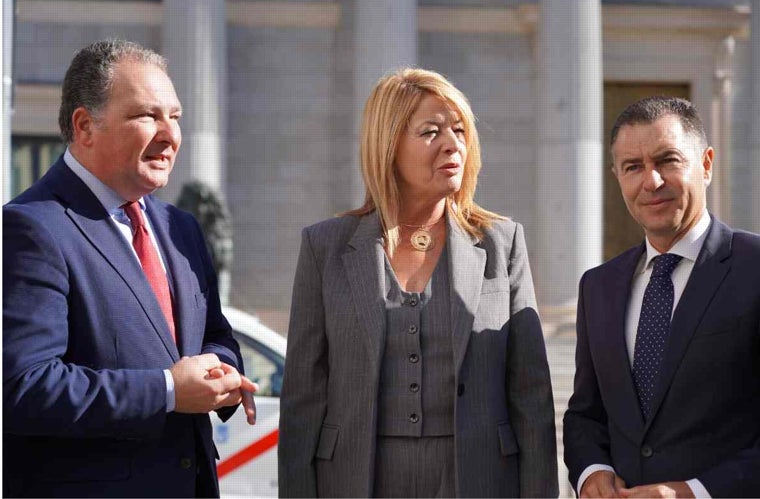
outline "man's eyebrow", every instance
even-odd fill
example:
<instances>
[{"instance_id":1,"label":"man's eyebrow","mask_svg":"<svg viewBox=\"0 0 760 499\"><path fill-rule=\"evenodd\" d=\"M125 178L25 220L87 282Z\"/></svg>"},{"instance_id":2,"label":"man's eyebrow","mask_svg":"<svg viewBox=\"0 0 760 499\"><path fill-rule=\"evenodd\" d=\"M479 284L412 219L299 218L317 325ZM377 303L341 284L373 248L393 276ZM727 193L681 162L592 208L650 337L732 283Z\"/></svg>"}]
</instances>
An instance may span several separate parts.
<instances>
[{"instance_id":1,"label":"man's eyebrow","mask_svg":"<svg viewBox=\"0 0 760 499\"><path fill-rule=\"evenodd\" d=\"M621 161L621 166L629 164L641 163L642 161L642 157L640 156L636 156L634 157L629 157Z\"/></svg>"},{"instance_id":2,"label":"man's eyebrow","mask_svg":"<svg viewBox=\"0 0 760 499\"><path fill-rule=\"evenodd\" d=\"M674 154L675 154L682 157L684 155L683 154L679 149L670 147L671 148L663 149L665 150L655 152L652 156L655 159L661 159L669 155Z\"/></svg>"}]
</instances>

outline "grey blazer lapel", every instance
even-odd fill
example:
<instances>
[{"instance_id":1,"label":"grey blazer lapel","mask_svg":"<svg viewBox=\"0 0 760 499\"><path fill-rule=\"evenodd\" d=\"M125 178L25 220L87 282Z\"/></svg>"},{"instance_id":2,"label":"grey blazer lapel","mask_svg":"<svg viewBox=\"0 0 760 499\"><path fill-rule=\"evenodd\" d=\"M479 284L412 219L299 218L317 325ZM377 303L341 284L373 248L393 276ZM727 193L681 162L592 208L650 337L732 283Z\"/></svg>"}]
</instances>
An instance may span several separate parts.
<instances>
[{"instance_id":1,"label":"grey blazer lapel","mask_svg":"<svg viewBox=\"0 0 760 499\"><path fill-rule=\"evenodd\" d=\"M364 336L369 356L374 362L374 368L379 370L385 339L385 304L383 295L384 253L381 227L377 213L374 212L361 218L355 232L348 244L351 249L342 255L342 259L350 286L359 322L364 330Z\"/></svg>"},{"instance_id":2,"label":"grey blazer lapel","mask_svg":"<svg viewBox=\"0 0 760 499\"><path fill-rule=\"evenodd\" d=\"M447 216L449 255L450 294L451 306L451 320L453 335L453 349L455 365L455 373L459 372L472 331L473 322L478 308L486 261L486 250L475 245L479 242L461 229L451 216Z\"/></svg>"}]
</instances>

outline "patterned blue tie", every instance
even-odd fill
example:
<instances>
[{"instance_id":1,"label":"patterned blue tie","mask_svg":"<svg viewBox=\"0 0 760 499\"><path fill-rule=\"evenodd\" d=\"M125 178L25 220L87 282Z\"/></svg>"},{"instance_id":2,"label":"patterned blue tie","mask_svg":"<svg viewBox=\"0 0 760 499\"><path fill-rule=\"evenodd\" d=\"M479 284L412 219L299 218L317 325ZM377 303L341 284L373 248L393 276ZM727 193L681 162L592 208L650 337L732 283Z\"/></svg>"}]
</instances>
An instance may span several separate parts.
<instances>
[{"instance_id":1,"label":"patterned blue tie","mask_svg":"<svg viewBox=\"0 0 760 499\"><path fill-rule=\"evenodd\" d=\"M635 343L633 367L634 380L641 408L644 418L648 420L651 414L655 385L658 378L665 348L665 344L669 333L674 299L674 288L671 278L671 273L683 257L673 254L666 253L653 258L654 267L644 294Z\"/></svg>"}]
</instances>

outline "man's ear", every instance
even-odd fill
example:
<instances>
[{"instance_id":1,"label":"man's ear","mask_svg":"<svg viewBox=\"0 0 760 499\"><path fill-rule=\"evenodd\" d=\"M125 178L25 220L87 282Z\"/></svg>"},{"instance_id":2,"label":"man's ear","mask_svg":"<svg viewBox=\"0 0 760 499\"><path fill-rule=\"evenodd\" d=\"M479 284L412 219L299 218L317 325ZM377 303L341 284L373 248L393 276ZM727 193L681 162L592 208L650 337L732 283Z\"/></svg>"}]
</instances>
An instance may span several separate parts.
<instances>
[{"instance_id":1,"label":"man's ear","mask_svg":"<svg viewBox=\"0 0 760 499\"><path fill-rule=\"evenodd\" d=\"M702 154L702 159L703 177L705 182L705 186L709 186L711 182L713 172L713 168L712 170L715 154L714 148L708 146Z\"/></svg>"},{"instance_id":2,"label":"man's ear","mask_svg":"<svg viewBox=\"0 0 760 499\"><path fill-rule=\"evenodd\" d=\"M73 141L88 147L92 141L92 137L96 123L94 118L90 112L84 107L78 107L72 114Z\"/></svg>"}]
</instances>

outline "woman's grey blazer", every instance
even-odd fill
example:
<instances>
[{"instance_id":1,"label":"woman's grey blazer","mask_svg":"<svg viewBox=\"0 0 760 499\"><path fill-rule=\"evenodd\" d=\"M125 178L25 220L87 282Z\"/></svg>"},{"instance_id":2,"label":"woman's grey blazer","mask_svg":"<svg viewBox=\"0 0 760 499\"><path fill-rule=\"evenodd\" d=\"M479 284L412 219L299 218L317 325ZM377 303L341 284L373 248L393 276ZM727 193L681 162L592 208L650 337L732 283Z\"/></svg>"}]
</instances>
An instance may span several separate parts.
<instances>
[{"instance_id":1,"label":"woman's grey blazer","mask_svg":"<svg viewBox=\"0 0 760 499\"><path fill-rule=\"evenodd\" d=\"M328 220L304 229L295 277L281 405L279 453L279 489L281 497L366 497L372 495L380 366L385 342L385 306L382 294L384 269L383 242L378 216L374 213L363 217L347 216ZM449 218L447 240L450 266L452 343L456 377L452 392L455 408L456 490L459 497L558 496L557 461L553 400L544 342L536 305L522 226L508 220L494 222L481 241L474 240Z\"/></svg>"}]
</instances>

